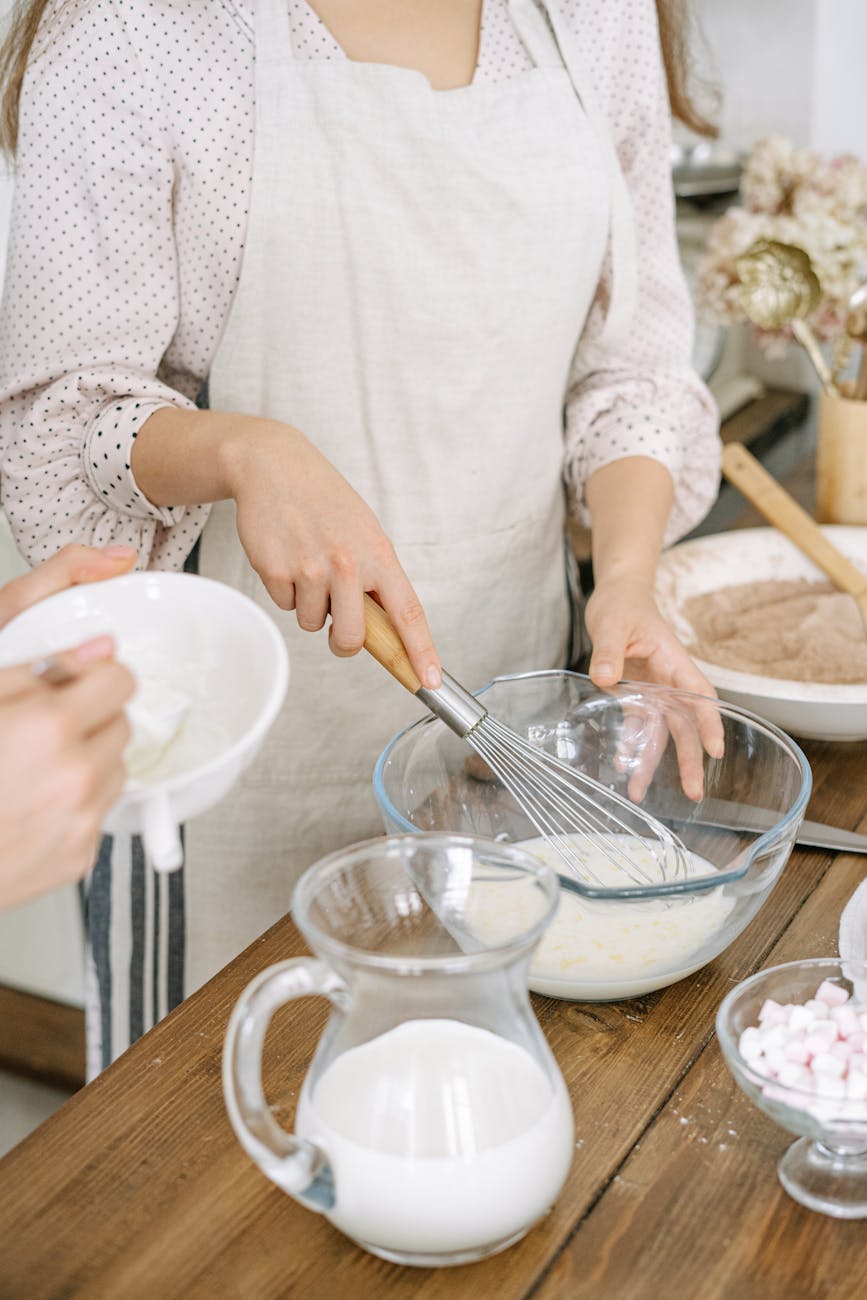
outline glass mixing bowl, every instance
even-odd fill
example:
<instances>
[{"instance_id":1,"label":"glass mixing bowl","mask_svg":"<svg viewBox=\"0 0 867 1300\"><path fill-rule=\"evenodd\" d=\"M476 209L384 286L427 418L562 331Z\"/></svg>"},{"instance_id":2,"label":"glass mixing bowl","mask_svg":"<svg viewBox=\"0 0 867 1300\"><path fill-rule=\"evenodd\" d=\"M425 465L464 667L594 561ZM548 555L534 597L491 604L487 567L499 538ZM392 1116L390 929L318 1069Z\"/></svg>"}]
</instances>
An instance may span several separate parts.
<instances>
[{"instance_id":1,"label":"glass mixing bowl","mask_svg":"<svg viewBox=\"0 0 867 1300\"><path fill-rule=\"evenodd\" d=\"M520 843L537 851L562 875L559 908L534 957L529 984L533 990L566 999L603 1001L635 996L669 985L700 968L727 947L747 925L767 898L789 855L810 794L810 768L800 748L779 729L735 706L662 687L626 683L603 693L585 675L555 670L497 678L477 693L491 715L537 746L633 801L672 830L690 853L691 869L685 878L656 877L642 885L626 874L608 871L602 884L570 875L502 784L459 737L431 715L396 735L379 757L374 774L375 793L388 831L449 831ZM722 758L709 757L700 744L709 720L721 723L725 744ZM491 941L514 919L494 912L480 929L480 939ZM703 774L701 797L686 797L681 773L689 766Z\"/></svg>"},{"instance_id":2,"label":"glass mixing bowl","mask_svg":"<svg viewBox=\"0 0 867 1300\"><path fill-rule=\"evenodd\" d=\"M813 959L789 963L759 972L733 988L720 1006L715 1026L723 1055L737 1083L757 1106L789 1132L801 1135L780 1160L777 1171L781 1184L795 1200L809 1208L839 1218L867 1218L867 1099L827 1096L780 1083L761 1074L741 1053L738 1045L743 1029L759 1023L759 1011L768 998L781 1005L804 1003L814 998L824 981L841 986L861 1009L862 1025L867 1017L867 964L836 959Z\"/></svg>"}]
</instances>

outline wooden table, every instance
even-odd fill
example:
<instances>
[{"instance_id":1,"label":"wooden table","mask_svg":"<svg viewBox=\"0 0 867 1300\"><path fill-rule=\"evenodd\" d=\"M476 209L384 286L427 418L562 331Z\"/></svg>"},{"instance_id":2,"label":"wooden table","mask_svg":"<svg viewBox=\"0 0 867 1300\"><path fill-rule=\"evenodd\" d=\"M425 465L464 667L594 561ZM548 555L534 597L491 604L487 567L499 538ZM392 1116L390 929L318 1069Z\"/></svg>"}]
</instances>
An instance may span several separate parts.
<instances>
[{"instance_id":1,"label":"wooden table","mask_svg":"<svg viewBox=\"0 0 867 1300\"><path fill-rule=\"evenodd\" d=\"M834 952L839 912L867 868L867 858L797 849L767 904L734 946L704 970L668 990L621 1004L573 1004L535 997L534 1005L572 1093L577 1143L569 1180L554 1210L517 1247L478 1265L435 1271L402 1269L369 1256L270 1184L239 1148L226 1117L221 1096L220 1055L228 1014L243 986L265 965L305 951L291 920L283 919L0 1163L0 1296L7 1300L53 1297L147 1298L384 1297L606 1300L720 1297L742 1300L867 1296L867 1223L837 1221L800 1209L778 1185L774 1165L792 1138L746 1101L723 1064L712 1030L715 1010L731 985L762 965ZM266 1080L280 1120L290 1125L300 1085L326 1014L322 1000L308 1000L277 1016L268 1042ZM809 745L816 782L810 816L848 828L867 830L867 746Z\"/></svg>"}]
</instances>

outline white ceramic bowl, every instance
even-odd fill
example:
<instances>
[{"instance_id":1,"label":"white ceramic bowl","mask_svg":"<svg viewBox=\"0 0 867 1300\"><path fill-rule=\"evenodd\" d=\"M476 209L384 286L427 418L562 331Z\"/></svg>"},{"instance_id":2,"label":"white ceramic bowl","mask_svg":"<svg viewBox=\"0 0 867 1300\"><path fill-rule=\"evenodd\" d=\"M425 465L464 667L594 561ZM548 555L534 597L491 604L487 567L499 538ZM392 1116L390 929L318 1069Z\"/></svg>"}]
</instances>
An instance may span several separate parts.
<instances>
[{"instance_id":1,"label":"white ceramic bowl","mask_svg":"<svg viewBox=\"0 0 867 1300\"><path fill-rule=\"evenodd\" d=\"M250 599L224 584L188 574L147 572L71 588L29 609L0 632L0 666L36 659L70 647L107 631L115 637L119 657L138 677L158 677L190 697L191 705L178 740L144 780L129 782L106 822L107 831L143 833L152 865L170 870L182 864L178 825L218 803L254 757L283 703L289 676L287 648L273 621Z\"/></svg>"},{"instance_id":2,"label":"white ceramic bowl","mask_svg":"<svg viewBox=\"0 0 867 1300\"><path fill-rule=\"evenodd\" d=\"M661 612L687 644L694 639L694 631L682 608L689 598L723 587L764 580L824 580L824 575L785 536L770 527L732 531L696 539L678 545L662 556L657 574L656 595ZM867 739L867 684L841 685L809 683L742 672L697 659L699 666L724 699L757 713L789 733L805 738L850 741ZM867 527L825 526L822 531L858 567L867 571Z\"/></svg>"}]
</instances>

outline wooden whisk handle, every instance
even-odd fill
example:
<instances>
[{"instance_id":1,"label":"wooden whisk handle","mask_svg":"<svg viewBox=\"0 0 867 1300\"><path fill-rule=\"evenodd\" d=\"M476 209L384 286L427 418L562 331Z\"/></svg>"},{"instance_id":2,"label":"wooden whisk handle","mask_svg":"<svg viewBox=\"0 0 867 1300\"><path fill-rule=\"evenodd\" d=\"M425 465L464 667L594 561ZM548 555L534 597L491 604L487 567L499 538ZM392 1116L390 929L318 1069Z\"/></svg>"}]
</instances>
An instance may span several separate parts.
<instances>
[{"instance_id":1,"label":"wooden whisk handle","mask_svg":"<svg viewBox=\"0 0 867 1300\"><path fill-rule=\"evenodd\" d=\"M846 558L828 539L807 512L786 492L745 447L738 443L730 443L723 449L722 466L725 476L759 511L773 525L784 534L828 576L837 588L852 595L859 604L863 615L867 618L867 576Z\"/></svg>"},{"instance_id":2,"label":"wooden whisk handle","mask_svg":"<svg viewBox=\"0 0 867 1300\"><path fill-rule=\"evenodd\" d=\"M421 688L421 684L411 664L405 648L388 615L366 592L364 598L365 634L364 646L366 650L401 684L414 696Z\"/></svg>"}]
</instances>

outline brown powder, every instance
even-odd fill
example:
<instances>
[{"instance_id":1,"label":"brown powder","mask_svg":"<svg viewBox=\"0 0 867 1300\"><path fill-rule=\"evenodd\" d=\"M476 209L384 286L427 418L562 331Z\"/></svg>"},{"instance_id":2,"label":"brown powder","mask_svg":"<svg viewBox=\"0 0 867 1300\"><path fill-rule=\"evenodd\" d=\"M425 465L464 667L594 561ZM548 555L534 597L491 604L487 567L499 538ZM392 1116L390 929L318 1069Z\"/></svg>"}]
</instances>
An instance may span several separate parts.
<instances>
[{"instance_id":1,"label":"brown powder","mask_svg":"<svg viewBox=\"0 0 867 1300\"><path fill-rule=\"evenodd\" d=\"M690 598L683 605L695 635L689 650L699 658L716 665L750 673L805 682L832 684L867 684L867 636L855 599L834 589L830 584L798 580L768 580L726 587Z\"/></svg>"}]
</instances>

